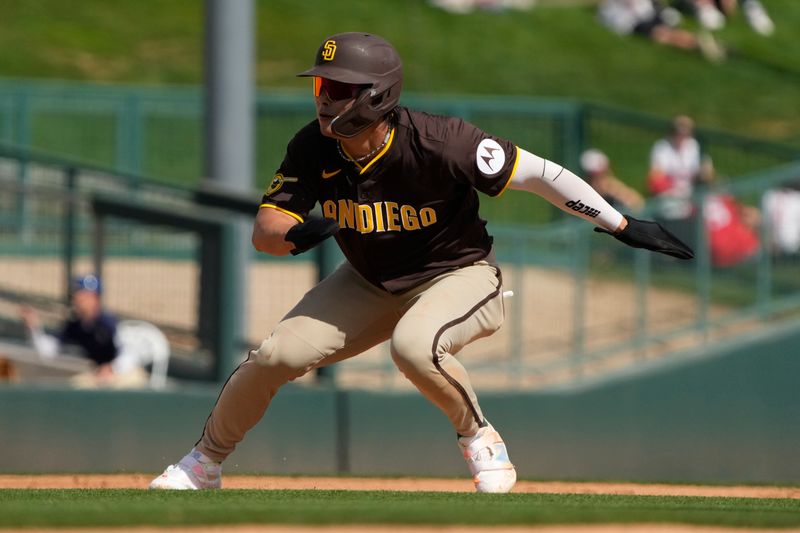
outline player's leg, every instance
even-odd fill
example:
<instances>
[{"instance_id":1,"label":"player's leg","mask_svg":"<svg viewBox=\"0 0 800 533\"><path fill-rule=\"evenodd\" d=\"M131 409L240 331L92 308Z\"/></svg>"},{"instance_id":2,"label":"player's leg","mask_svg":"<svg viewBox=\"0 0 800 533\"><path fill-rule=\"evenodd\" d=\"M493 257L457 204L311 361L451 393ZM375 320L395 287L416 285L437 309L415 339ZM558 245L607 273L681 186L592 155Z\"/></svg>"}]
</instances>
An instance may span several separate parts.
<instances>
[{"instance_id":1,"label":"player's leg","mask_svg":"<svg viewBox=\"0 0 800 533\"><path fill-rule=\"evenodd\" d=\"M473 265L447 273L411 292L406 312L400 320L392 336L391 350L394 361L407 378L433 403L447 415L459 436L459 444L474 476L477 489L482 492L507 492L514 484L516 475L501 437L484 418L466 370L454 355L470 342L493 333L502 323L504 315L501 279L496 265L483 261Z\"/></svg>"},{"instance_id":2,"label":"player's leg","mask_svg":"<svg viewBox=\"0 0 800 533\"><path fill-rule=\"evenodd\" d=\"M203 476L210 473L213 479L210 486L219 486L219 465L235 448L245 435L263 416L271 400L282 385L331 360L340 360L357 354L389 338L398 317L393 297L371 285L355 272L349 264L345 264L310 291L281 321L259 348L250 352L246 360L234 372L226 383L205 425L203 433L193 450L178 464L171 467L150 485L154 488L176 488L172 478L183 478L187 470L193 472L203 486Z\"/></svg>"}]
</instances>

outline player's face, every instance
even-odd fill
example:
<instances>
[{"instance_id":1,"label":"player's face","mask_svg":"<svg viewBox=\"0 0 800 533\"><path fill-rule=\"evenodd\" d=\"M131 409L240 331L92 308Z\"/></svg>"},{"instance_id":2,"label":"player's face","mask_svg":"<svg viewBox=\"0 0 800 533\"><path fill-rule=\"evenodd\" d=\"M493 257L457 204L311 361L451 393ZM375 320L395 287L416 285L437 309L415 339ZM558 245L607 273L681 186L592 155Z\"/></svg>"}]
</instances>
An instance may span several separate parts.
<instances>
[{"instance_id":1,"label":"player's face","mask_svg":"<svg viewBox=\"0 0 800 533\"><path fill-rule=\"evenodd\" d=\"M329 137L336 137L331 128L331 123L334 118L352 107L357 96L365 87L361 85L350 84L338 82L320 77L313 77L313 87L317 114L322 134Z\"/></svg>"}]
</instances>

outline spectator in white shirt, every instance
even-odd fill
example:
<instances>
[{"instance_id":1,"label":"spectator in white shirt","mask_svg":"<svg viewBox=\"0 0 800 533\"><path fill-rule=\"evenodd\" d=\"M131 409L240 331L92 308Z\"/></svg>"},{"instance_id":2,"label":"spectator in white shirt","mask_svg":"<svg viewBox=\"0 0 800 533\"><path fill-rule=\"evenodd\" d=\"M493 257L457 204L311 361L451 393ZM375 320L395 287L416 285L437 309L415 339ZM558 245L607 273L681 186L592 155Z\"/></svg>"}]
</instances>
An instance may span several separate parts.
<instances>
[{"instance_id":1,"label":"spectator in white shirt","mask_svg":"<svg viewBox=\"0 0 800 533\"><path fill-rule=\"evenodd\" d=\"M700 146L694 135L694 122L687 116L681 115L674 118L671 123L668 135L655 143L650 154L650 167L647 181L649 192L659 200L660 216L667 220L685 219L692 216L694 209L690 199L698 182L708 183L713 179L713 164L709 156L702 156Z\"/></svg>"}]
</instances>

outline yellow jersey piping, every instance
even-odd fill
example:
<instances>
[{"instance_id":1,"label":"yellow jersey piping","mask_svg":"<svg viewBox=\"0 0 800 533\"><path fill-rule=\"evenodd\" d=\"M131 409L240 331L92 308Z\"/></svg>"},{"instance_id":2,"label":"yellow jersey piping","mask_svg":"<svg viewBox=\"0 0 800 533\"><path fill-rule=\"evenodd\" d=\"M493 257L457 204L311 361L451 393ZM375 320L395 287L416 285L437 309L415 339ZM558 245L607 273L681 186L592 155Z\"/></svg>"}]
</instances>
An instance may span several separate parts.
<instances>
[{"instance_id":1,"label":"yellow jersey piping","mask_svg":"<svg viewBox=\"0 0 800 533\"><path fill-rule=\"evenodd\" d=\"M269 203L264 203L259 206L259 208L270 208L286 214L296 219L301 223L305 222L302 217L292 212Z\"/></svg>"},{"instance_id":2,"label":"yellow jersey piping","mask_svg":"<svg viewBox=\"0 0 800 533\"><path fill-rule=\"evenodd\" d=\"M516 155L514 164L509 178L501 190L495 197L500 197L506 190L509 186L513 179L516 172L520 157L520 150L518 146L515 146L516 151Z\"/></svg>"},{"instance_id":3,"label":"yellow jersey piping","mask_svg":"<svg viewBox=\"0 0 800 533\"><path fill-rule=\"evenodd\" d=\"M386 153L392 144L395 132L395 128L392 128L390 132L390 136L388 141L383 149L364 167L360 170L359 174L363 174L366 171L377 161Z\"/></svg>"},{"instance_id":4,"label":"yellow jersey piping","mask_svg":"<svg viewBox=\"0 0 800 533\"><path fill-rule=\"evenodd\" d=\"M389 139L386 144L383 148L367 165L363 167L355 160L340 143L339 145L342 151L356 166L359 170L359 175L363 174L369 168L387 152L393 141L394 136L395 132L395 128L391 128L390 133Z\"/></svg>"}]
</instances>

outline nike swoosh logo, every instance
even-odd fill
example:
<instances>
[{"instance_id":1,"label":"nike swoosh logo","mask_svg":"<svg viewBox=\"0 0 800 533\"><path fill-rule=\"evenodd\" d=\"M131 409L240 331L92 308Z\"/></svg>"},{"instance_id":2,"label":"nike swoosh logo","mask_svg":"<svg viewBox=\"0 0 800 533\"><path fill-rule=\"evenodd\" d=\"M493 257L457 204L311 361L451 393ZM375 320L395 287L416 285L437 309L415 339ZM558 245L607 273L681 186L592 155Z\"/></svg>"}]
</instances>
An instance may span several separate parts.
<instances>
[{"instance_id":1,"label":"nike swoosh logo","mask_svg":"<svg viewBox=\"0 0 800 533\"><path fill-rule=\"evenodd\" d=\"M322 178L324 179L328 179L336 175L341 172L341 169L337 169L337 170L329 172L328 172L324 170L322 172Z\"/></svg>"}]
</instances>

